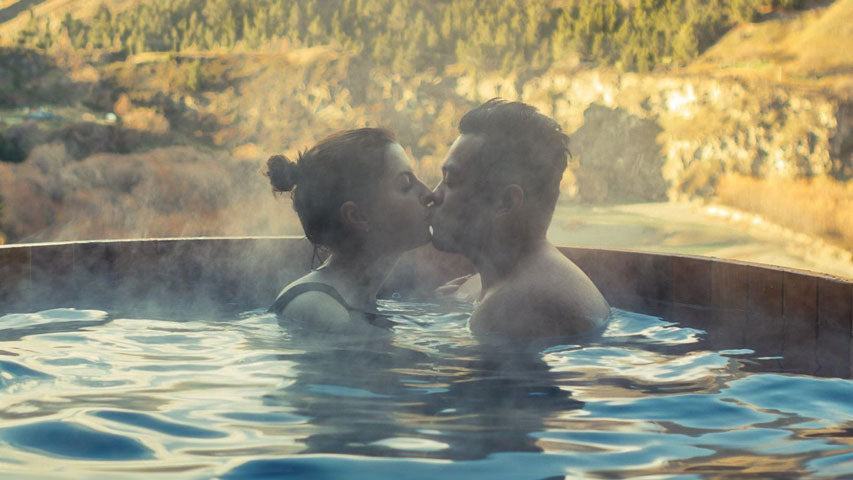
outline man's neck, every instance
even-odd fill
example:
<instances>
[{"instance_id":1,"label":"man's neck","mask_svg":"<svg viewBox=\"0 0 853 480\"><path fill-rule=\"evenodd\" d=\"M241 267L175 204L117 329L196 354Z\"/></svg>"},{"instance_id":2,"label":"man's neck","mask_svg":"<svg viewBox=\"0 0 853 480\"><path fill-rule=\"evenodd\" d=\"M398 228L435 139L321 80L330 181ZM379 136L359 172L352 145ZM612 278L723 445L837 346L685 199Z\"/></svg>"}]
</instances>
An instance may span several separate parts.
<instances>
[{"instance_id":1,"label":"man's neck","mask_svg":"<svg viewBox=\"0 0 853 480\"><path fill-rule=\"evenodd\" d=\"M482 295L486 294L509 277L531 257L552 247L543 234L542 236L525 240L508 242L499 240L492 242L480 251L467 255L474 264L481 276L482 288Z\"/></svg>"}]
</instances>

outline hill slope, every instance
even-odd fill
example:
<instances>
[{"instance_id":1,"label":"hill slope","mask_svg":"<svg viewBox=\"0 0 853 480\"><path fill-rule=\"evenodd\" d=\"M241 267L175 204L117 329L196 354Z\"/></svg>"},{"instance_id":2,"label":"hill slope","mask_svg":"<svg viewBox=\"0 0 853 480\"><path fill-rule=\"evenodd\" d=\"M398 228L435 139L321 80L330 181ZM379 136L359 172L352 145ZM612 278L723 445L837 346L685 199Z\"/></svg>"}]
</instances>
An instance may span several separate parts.
<instances>
[{"instance_id":1,"label":"hill slope","mask_svg":"<svg viewBox=\"0 0 853 480\"><path fill-rule=\"evenodd\" d=\"M24 26L29 19L31 9L35 16L49 17L53 25L58 25L67 12L73 13L74 17L80 19L85 19L93 16L101 2L88 0L0 0L0 38L13 39L19 30ZM109 0L108 5L114 11L119 11L139 3L141 0Z\"/></svg>"},{"instance_id":2,"label":"hill slope","mask_svg":"<svg viewBox=\"0 0 853 480\"><path fill-rule=\"evenodd\" d=\"M765 21L741 25L731 31L710 48L687 69L694 73L709 73L713 75L758 78L792 84L832 89L848 99L853 89L853 21L853 0L838 0L828 6L797 14L775 14Z\"/></svg>"}]
</instances>

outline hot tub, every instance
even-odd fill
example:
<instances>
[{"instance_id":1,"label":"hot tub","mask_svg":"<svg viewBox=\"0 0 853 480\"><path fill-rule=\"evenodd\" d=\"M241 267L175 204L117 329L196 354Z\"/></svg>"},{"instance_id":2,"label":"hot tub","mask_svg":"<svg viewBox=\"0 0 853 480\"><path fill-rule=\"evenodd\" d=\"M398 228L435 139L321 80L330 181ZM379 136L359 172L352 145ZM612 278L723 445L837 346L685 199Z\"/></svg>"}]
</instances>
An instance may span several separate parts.
<instances>
[{"instance_id":1,"label":"hot tub","mask_svg":"<svg viewBox=\"0 0 853 480\"><path fill-rule=\"evenodd\" d=\"M705 258L561 246L561 251L587 272L614 308L614 318L602 339L546 339L495 344L474 339L463 328L471 306L389 301L382 305L401 319L392 337L371 342L303 337L263 312L280 287L311 268L313 250L304 239L286 237L138 240L1 246L0 255L0 470L17 478L107 478L161 475L165 478L278 478L286 473L306 477L460 477L521 478L668 475L853 476L853 384L851 380L853 283L806 272ZM470 267L461 259L422 248L403 260L391 283L393 291L411 299Z\"/></svg>"}]
</instances>

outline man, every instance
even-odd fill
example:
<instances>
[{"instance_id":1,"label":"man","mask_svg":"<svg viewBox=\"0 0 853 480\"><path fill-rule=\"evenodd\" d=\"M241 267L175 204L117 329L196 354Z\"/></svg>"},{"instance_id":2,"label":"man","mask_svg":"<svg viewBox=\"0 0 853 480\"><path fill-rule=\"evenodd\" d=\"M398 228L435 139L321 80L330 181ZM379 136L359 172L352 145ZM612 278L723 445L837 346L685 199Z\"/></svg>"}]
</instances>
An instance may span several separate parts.
<instances>
[{"instance_id":1,"label":"man","mask_svg":"<svg viewBox=\"0 0 853 480\"><path fill-rule=\"evenodd\" d=\"M459 126L460 135L451 146L442 168L443 178L430 197L430 221L433 231L432 243L440 250L462 254L472 261L480 274L482 287L479 303L470 320L469 327L473 333L501 333L514 336L561 336L586 332L603 325L609 313L609 306L592 281L545 238L558 198L560 181L567 164L568 139L557 123L525 104L494 99L468 112L461 120Z\"/></svg>"}]
</instances>

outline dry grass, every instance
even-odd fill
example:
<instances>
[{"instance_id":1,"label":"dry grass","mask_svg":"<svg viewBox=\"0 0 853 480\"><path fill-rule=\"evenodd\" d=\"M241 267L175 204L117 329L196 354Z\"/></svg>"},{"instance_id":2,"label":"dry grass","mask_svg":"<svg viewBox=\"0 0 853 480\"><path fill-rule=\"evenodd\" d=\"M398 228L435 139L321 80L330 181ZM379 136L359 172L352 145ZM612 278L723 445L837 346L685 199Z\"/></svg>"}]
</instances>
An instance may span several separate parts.
<instances>
[{"instance_id":1,"label":"dry grass","mask_svg":"<svg viewBox=\"0 0 853 480\"><path fill-rule=\"evenodd\" d=\"M728 175L721 180L717 187L717 198L721 203L761 215L774 222L797 231L826 238L841 244L846 248L853 248L853 184L845 184L826 178L821 178L810 180L793 180L759 179L737 175Z\"/></svg>"},{"instance_id":2,"label":"dry grass","mask_svg":"<svg viewBox=\"0 0 853 480\"><path fill-rule=\"evenodd\" d=\"M267 178L262 174L260 162L235 159L221 153L203 152L187 147L168 147L127 155L98 153L81 160L74 160L60 142L37 146L22 164L0 163L0 190L3 194L3 229L10 242L221 235L264 235L301 234L301 229L288 199L273 196Z\"/></svg>"},{"instance_id":3,"label":"dry grass","mask_svg":"<svg viewBox=\"0 0 853 480\"><path fill-rule=\"evenodd\" d=\"M847 96L850 92L850 74L853 70L853 16L853 0L837 0L830 5L790 17L785 16L759 23L742 25L732 30L691 65L690 70L699 73L746 78L759 78L791 84L826 87Z\"/></svg>"},{"instance_id":4,"label":"dry grass","mask_svg":"<svg viewBox=\"0 0 853 480\"><path fill-rule=\"evenodd\" d=\"M853 12L853 0L838 0L816 19L805 28L790 37L786 46L788 52L795 52L799 54L793 65L800 71L806 72L825 73L846 69L846 73L850 73L850 68L853 64Z\"/></svg>"}]
</instances>

